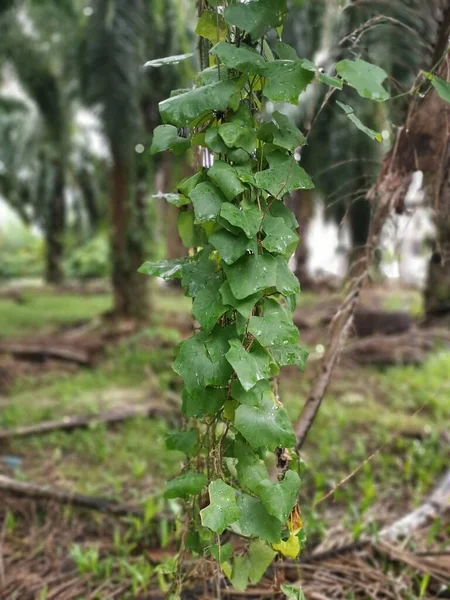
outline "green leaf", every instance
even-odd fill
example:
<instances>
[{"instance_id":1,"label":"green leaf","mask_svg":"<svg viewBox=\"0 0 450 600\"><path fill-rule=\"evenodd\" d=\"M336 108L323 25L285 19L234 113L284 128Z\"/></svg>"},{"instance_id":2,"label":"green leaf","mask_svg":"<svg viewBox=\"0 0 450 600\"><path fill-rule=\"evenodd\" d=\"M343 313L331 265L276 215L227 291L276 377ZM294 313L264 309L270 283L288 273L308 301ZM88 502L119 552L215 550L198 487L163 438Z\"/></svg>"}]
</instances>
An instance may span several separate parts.
<instances>
[{"instance_id":1,"label":"green leaf","mask_svg":"<svg viewBox=\"0 0 450 600\"><path fill-rule=\"evenodd\" d=\"M280 367L285 366L298 365L301 370L305 370L307 358L309 353L305 350L294 345L288 344L285 345L281 344L277 345L271 346L269 350L274 360Z\"/></svg>"},{"instance_id":2,"label":"green leaf","mask_svg":"<svg viewBox=\"0 0 450 600\"><path fill-rule=\"evenodd\" d=\"M247 106L241 103L237 112L229 118L227 122L219 126L218 133L228 148L235 148L242 149L249 154L255 150L257 141L257 135L254 126L254 120Z\"/></svg>"},{"instance_id":3,"label":"green leaf","mask_svg":"<svg viewBox=\"0 0 450 600\"><path fill-rule=\"evenodd\" d=\"M264 254L260 255L255 254L242 257L232 265L225 265L224 268L232 293L238 300L242 300L275 285L276 281L276 276L277 264L273 256Z\"/></svg>"},{"instance_id":4,"label":"green leaf","mask_svg":"<svg viewBox=\"0 0 450 600\"><path fill-rule=\"evenodd\" d=\"M226 67L248 74L258 74L264 66L266 62L262 56L252 48L243 44L238 47L236 45L224 42L220 42L210 50L211 54L217 56Z\"/></svg>"},{"instance_id":5,"label":"green leaf","mask_svg":"<svg viewBox=\"0 0 450 600\"><path fill-rule=\"evenodd\" d=\"M163 122L167 123L180 127L185 127L197 120L204 114L214 111L225 111L228 107L233 96L244 82L237 79L230 79L207 85L176 96L163 101L159 105L160 112Z\"/></svg>"},{"instance_id":6,"label":"green leaf","mask_svg":"<svg viewBox=\"0 0 450 600\"><path fill-rule=\"evenodd\" d=\"M263 305L263 312L265 317L273 317L292 325L292 315L290 310L285 306L281 304L273 298L265 298Z\"/></svg>"},{"instance_id":7,"label":"green leaf","mask_svg":"<svg viewBox=\"0 0 450 600\"><path fill-rule=\"evenodd\" d=\"M200 511L202 525L217 533L221 534L227 527L240 518L240 511L236 502L236 498L234 489L225 483L220 478L210 483L208 490L209 490L210 505Z\"/></svg>"},{"instance_id":8,"label":"green leaf","mask_svg":"<svg viewBox=\"0 0 450 600\"><path fill-rule=\"evenodd\" d=\"M375 131L365 126L355 114L353 108L348 105L342 103L336 100L336 103L345 113L351 122L355 124L357 128L363 132L372 139L377 141L381 143L383 139L381 133Z\"/></svg>"},{"instance_id":9,"label":"green leaf","mask_svg":"<svg viewBox=\"0 0 450 600\"><path fill-rule=\"evenodd\" d=\"M205 175L203 170L199 170L195 175L187 177L180 181L178 185L178 189L184 196L188 196L191 191L201 182L205 181Z\"/></svg>"},{"instance_id":10,"label":"green leaf","mask_svg":"<svg viewBox=\"0 0 450 600\"><path fill-rule=\"evenodd\" d=\"M207 482L207 477L203 474L189 471L180 476L167 482L164 497L168 499L173 498L185 498L189 496L199 494Z\"/></svg>"},{"instance_id":11,"label":"green leaf","mask_svg":"<svg viewBox=\"0 0 450 600\"><path fill-rule=\"evenodd\" d=\"M183 269L188 263L188 259L172 259L174 260L152 261L146 261L138 270L139 273L159 277L165 280L179 279L182 275Z\"/></svg>"},{"instance_id":12,"label":"green leaf","mask_svg":"<svg viewBox=\"0 0 450 600\"><path fill-rule=\"evenodd\" d=\"M159 194L153 195L152 198L160 198L166 200L168 203L173 205L178 208L182 206L190 204L191 202L188 198L183 195L179 194L172 193L168 193L164 194L160 193Z\"/></svg>"},{"instance_id":13,"label":"green leaf","mask_svg":"<svg viewBox=\"0 0 450 600\"><path fill-rule=\"evenodd\" d=\"M390 96L382 84L387 77L387 73L381 68L377 66L360 59L354 60L350 60L346 59L341 61L336 64L336 72L351 86L355 88L361 97L377 101L386 101Z\"/></svg>"},{"instance_id":14,"label":"green leaf","mask_svg":"<svg viewBox=\"0 0 450 600\"><path fill-rule=\"evenodd\" d=\"M278 146L288 150L293 151L298 147L306 145L306 138L291 119L278 111L274 111L273 118L276 122L279 128L274 132L273 143Z\"/></svg>"},{"instance_id":15,"label":"green leaf","mask_svg":"<svg viewBox=\"0 0 450 600\"><path fill-rule=\"evenodd\" d=\"M238 497L237 503L240 511L240 517L236 525L242 534L246 536L255 536L269 542L274 543L279 542L281 535L281 522L277 519L269 514L260 500L242 492Z\"/></svg>"},{"instance_id":16,"label":"green leaf","mask_svg":"<svg viewBox=\"0 0 450 600\"><path fill-rule=\"evenodd\" d=\"M245 4L240 2L226 7L224 13L224 17L227 23L235 26L247 32L254 38L261 38L269 29L278 27L283 24L287 13L287 5L286 0L253 0Z\"/></svg>"},{"instance_id":17,"label":"green leaf","mask_svg":"<svg viewBox=\"0 0 450 600\"><path fill-rule=\"evenodd\" d=\"M242 556L234 556L233 561L233 566L231 575L230 580L234 588L239 591L243 591L247 588L250 570L251 566L249 561L247 555Z\"/></svg>"},{"instance_id":18,"label":"green leaf","mask_svg":"<svg viewBox=\"0 0 450 600\"><path fill-rule=\"evenodd\" d=\"M257 494L257 490L263 481L270 481L268 470L262 460L260 459L252 453L248 445L245 445L246 454L239 455L236 467L237 474L237 478L240 484L250 492Z\"/></svg>"},{"instance_id":19,"label":"green leaf","mask_svg":"<svg viewBox=\"0 0 450 600\"><path fill-rule=\"evenodd\" d=\"M214 545L209 547L209 550L213 558L220 564L229 560L233 551L233 549L230 543L219 545Z\"/></svg>"},{"instance_id":20,"label":"green leaf","mask_svg":"<svg viewBox=\"0 0 450 600\"><path fill-rule=\"evenodd\" d=\"M276 256L276 281L275 286L278 292L286 296L300 292L300 285L295 275L290 270L287 260L281 256Z\"/></svg>"},{"instance_id":21,"label":"green leaf","mask_svg":"<svg viewBox=\"0 0 450 600\"><path fill-rule=\"evenodd\" d=\"M450 83L430 73L425 73L425 75L431 82L436 91L442 100L450 103Z\"/></svg>"},{"instance_id":22,"label":"green leaf","mask_svg":"<svg viewBox=\"0 0 450 600\"><path fill-rule=\"evenodd\" d=\"M243 230L245 234L249 239L254 238L259 230L263 214L258 208L256 204L243 200L239 207L228 202L221 206L220 216L232 225Z\"/></svg>"},{"instance_id":23,"label":"green leaf","mask_svg":"<svg viewBox=\"0 0 450 600\"><path fill-rule=\"evenodd\" d=\"M282 585L281 586L281 590L285 595L287 599L288 600L306 600L305 596L301 588L296 587L291 585L284 584Z\"/></svg>"},{"instance_id":24,"label":"green leaf","mask_svg":"<svg viewBox=\"0 0 450 600\"><path fill-rule=\"evenodd\" d=\"M291 229L295 229L298 227L298 223L293 213L282 201L278 200L275 201L271 200L269 202L269 213L274 217L279 217L283 219L287 227Z\"/></svg>"},{"instance_id":25,"label":"green leaf","mask_svg":"<svg viewBox=\"0 0 450 600\"><path fill-rule=\"evenodd\" d=\"M287 251L287 249L298 242L299 238L298 234L286 225L284 221L281 217L273 217L267 214L264 219L262 228L266 235L265 239L263 240L262 245L265 249L272 253L283 254Z\"/></svg>"},{"instance_id":26,"label":"green leaf","mask_svg":"<svg viewBox=\"0 0 450 600\"><path fill-rule=\"evenodd\" d=\"M220 291L224 305L230 306L234 308L246 319L248 319L252 313L254 307L256 303L260 298L260 294L255 294L243 300L239 300L235 298L231 290L230 283L226 280L220 289Z\"/></svg>"},{"instance_id":27,"label":"green leaf","mask_svg":"<svg viewBox=\"0 0 450 600\"><path fill-rule=\"evenodd\" d=\"M237 196L245 191L245 187L239 178L234 168L224 161L216 160L213 165L208 171L208 176L211 180L224 194L228 201L232 201Z\"/></svg>"},{"instance_id":28,"label":"green leaf","mask_svg":"<svg viewBox=\"0 0 450 600\"><path fill-rule=\"evenodd\" d=\"M201 15L195 30L196 34L214 43L224 39L227 34L227 26L222 16L215 11L208 10L204 10Z\"/></svg>"},{"instance_id":29,"label":"green leaf","mask_svg":"<svg viewBox=\"0 0 450 600\"><path fill-rule=\"evenodd\" d=\"M305 170L299 166L293 157L286 155L278 150L267 157L269 168L260 172L255 175L255 180L258 188L263 189L270 193L274 198L280 198L296 189L313 189L314 185Z\"/></svg>"},{"instance_id":30,"label":"green leaf","mask_svg":"<svg viewBox=\"0 0 450 600\"><path fill-rule=\"evenodd\" d=\"M179 234L184 246L188 248L198 247L203 245L205 238L205 232L201 227L195 224L195 217L193 211L189 210L187 211L180 211L177 218L177 226Z\"/></svg>"},{"instance_id":31,"label":"green leaf","mask_svg":"<svg viewBox=\"0 0 450 600\"><path fill-rule=\"evenodd\" d=\"M204 342L207 338L206 334L199 333L181 343L179 347L179 351L173 366L174 371L183 378L188 393L192 393L196 389L211 386L223 387L227 385L232 371L230 366L224 357L220 360L214 362L211 360Z\"/></svg>"},{"instance_id":32,"label":"green leaf","mask_svg":"<svg viewBox=\"0 0 450 600\"><path fill-rule=\"evenodd\" d=\"M262 346L268 346L286 344L293 344L297 343L299 339L299 335L297 327L284 321L280 321L276 316L254 316L249 319L248 332L254 336Z\"/></svg>"},{"instance_id":33,"label":"green leaf","mask_svg":"<svg viewBox=\"0 0 450 600\"><path fill-rule=\"evenodd\" d=\"M257 254L257 243L256 238L249 240L247 236L243 233L236 235L225 230L223 229L217 231L210 236L209 241L218 252L226 264L232 264L249 251Z\"/></svg>"},{"instance_id":34,"label":"green leaf","mask_svg":"<svg viewBox=\"0 0 450 600\"><path fill-rule=\"evenodd\" d=\"M299 96L307 87L314 77L314 73L306 69L302 65L302 60L294 61L276 60L266 64L263 75L266 77L266 84L263 91L264 96L273 102L288 102L297 106Z\"/></svg>"},{"instance_id":35,"label":"green leaf","mask_svg":"<svg viewBox=\"0 0 450 600\"><path fill-rule=\"evenodd\" d=\"M192 201L194 208L196 223L200 223L215 220L221 211L222 205L227 200L220 190L212 182L204 182L199 184L190 192L189 196Z\"/></svg>"},{"instance_id":36,"label":"green leaf","mask_svg":"<svg viewBox=\"0 0 450 600\"><path fill-rule=\"evenodd\" d=\"M217 272L217 264L208 257L212 251L212 246L208 246L195 255L195 256L191 261L187 260L182 269L182 284L188 296L193 297L202 289L206 281Z\"/></svg>"},{"instance_id":37,"label":"green leaf","mask_svg":"<svg viewBox=\"0 0 450 600\"><path fill-rule=\"evenodd\" d=\"M284 60L295 61L299 58L295 49L291 46L285 43L278 41L275 46L275 53L278 55L279 59Z\"/></svg>"},{"instance_id":38,"label":"green leaf","mask_svg":"<svg viewBox=\"0 0 450 600\"><path fill-rule=\"evenodd\" d=\"M211 126L206 130L205 135L205 144L209 149L218 154L227 154L229 150L222 139L219 135L218 130L218 126Z\"/></svg>"},{"instance_id":39,"label":"green leaf","mask_svg":"<svg viewBox=\"0 0 450 600\"><path fill-rule=\"evenodd\" d=\"M231 396L241 404L245 404L251 406L260 406L264 398L273 399L273 394L271 390L269 381L263 380L258 382L254 387L247 391L244 389L239 381L235 380L232 384L231 392Z\"/></svg>"},{"instance_id":40,"label":"green leaf","mask_svg":"<svg viewBox=\"0 0 450 600\"><path fill-rule=\"evenodd\" d=\"M229 341L230 349L225 356L228 361L233 368L240 382L245 390L250 390L258 381L270 377L269 356L267 352L262 347L253 345L250 351L246 351L239 339L233 339Z\"/></svg>"},{"instance_id":41,"label":"green leaf","mask_svg":"<svg viewBox=\"0 0 450 600\"><path fill-rule=\"evenodd\" d=\"M325 84L330 86L331 87L341 90L343 89L343 82L341 78L331 76L325 73L319 73L318 76L318 81Z\"/></svg>"},{"instance_id":42,"label":"green leaf","mask_svg":"<svg viewBox=\"0 0 450 600\"><path fill-rule=\"evenodd\" d=\"M174 55L167 57L152 60L148 61L144 64L144 68L157 68L168 65L175 65L189 58L193 57L193 53L184 53L186 54Z\"/></svg>"},{"instance_id":43,"label":"green leaf","mask_svg":"<svg viewBox=\"0 0 450 600\"><path fill-rule=\"evenodd\" d=\"M213 329L220 317L227 311L227 307L223 304L221 295L219 290L223 283L223 277L219 274L207 281L204 288L198 292L194 299L192 309L192 313L199 323L202 328L206 333L210 333Z\"/></svg>"},{"instance_id":44,"label":"green leaf","mask_svg":"<svg viewBox=\"0 0 450 600\"><path fill-rule=\"evenodd\" d=\"M178 451L183 452L189 456L191 456L197 452L199 440L198 431L173 432L168 434L165 439L166 447L169 450Z\"/></svg>"},{"instance_id":45,"label":"green leaf","mask_svg":"<svg viewBox=\"0 0 450 600\"><path fill-rule=\"evenodd\" d=\"M180 155L186 151L190 146L190 140L179 136L177 128L171 125L160 125L154 130L151 148L151 154L155 154L169 149L174 155Z\"/></svg>"},{"instance_id":46,"label":"green leaf","mask_svg":"<svg viewBox=\"0 0 450 600\"><path fill-rule=\"evenodd\" d=\"M225 355L229 348L229 341L236 337L236 328L234 324L226 327L217 326L210 335L205 338L205 345L207 349L208 355L213 362L215 363L219 361L226 361Z\"/></svg>"},{"instance_id":47,"label":"green leaf","mask_svg":"<svg viewBox=\"0 0 450 600\"><path fill-rule=\"evenodd\" d=\"M213 416L222 408L227 398L228 393L226 388L221 388L205 387L207 388L191 390L191 394L184 388L182 396L182 412L189 418L201 418L206 415Z\"/></svg>"},{"instance_id":48,"label":"green leaf","mask_svg":"<svg viewBox=\"0 0 450 600\"><path fill-rule=\"evenodd\" d=\"M285 475L282 481L275 483L269 480L265 480L260 483L257 493L269 514L275 517L283 523L286 522L297 500L301 483L300 478L296 472L292 470L288 470Z\"/></svg>"},{"instance_id":49,"label":"green leaf","mask_svg":"<svg viewBox=\"0 0 450 600\"><path fill-rule=\"evenodd\" d=\"M276 554L274 550L261 540L255 540L251 542L248 555L250 564L249 579L252 584L256 584L261 580L269 566L270 566Z\"/></svg>"},{"instance_id":50,"label":"green leaf","mask_svg":"<svg viewBox=\"0 0 450 600\"><path fill-rule=\"evenodd\" d=\"M285 409L276 406L269 400L263 400L260 406L252 407L254 406L241 405L237 408L235 416L235 428L247 441L254 449L265 447L269 450L273 450L277 447L294 447L296 440L289 417Z\"/></svg>"}]
</instances>

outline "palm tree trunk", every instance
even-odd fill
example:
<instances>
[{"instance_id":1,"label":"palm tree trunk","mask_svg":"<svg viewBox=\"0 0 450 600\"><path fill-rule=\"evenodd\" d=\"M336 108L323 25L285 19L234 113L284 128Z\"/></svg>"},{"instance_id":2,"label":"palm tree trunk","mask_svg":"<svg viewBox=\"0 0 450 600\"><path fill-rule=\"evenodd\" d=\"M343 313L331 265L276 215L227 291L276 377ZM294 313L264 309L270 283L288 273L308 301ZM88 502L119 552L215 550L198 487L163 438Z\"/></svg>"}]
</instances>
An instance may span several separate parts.
<instances>
[{"instance_id":1,"label":"palm tree trunk","mask_svg":"<svg viewBox=\"0 0 450 600\"><path fill-rule=\"evenodd\" d=\"M313 282L307 271L308 251L306 241L306 235L312 219L314 210L313 203L313 195L310 191L304 190L295 190L290 196L287 202L288 206L293 212L298 222L298 227L297 231L300 237L298 245L295 252L295 265L294 272L300 283L302 290L311 289L313 286Z\"/></svg>"},{"instance_id":2,"label":"palm tree trunk","mask_svg":"<svg viewBox=\"0 0 450 600\"><path fill-rule=\"evenodd\" d=\"M61 164L56 164L56 170L54 192L50 202L49 211L47 218L45 235L46 245L46 260L45 279L47 283L58 285L62 283L64 278L63 264L64 244L64 239L66 220L65 193L65 178L64 169Z\"/></svg>"},{"instance_id":3,"label":"palm tree trunk","mask_svg":"<svg viewBox=\"0 0 450 600\"><path fill-rule=\"evenodd\" d=\"M149 293L147 278L137 272L138 267L145 261L145 191L138 185L135 192L130 184L130 168L125 159L118 153L113 153L112 188L110 208L111 212L112 234L111 244L112 256L112 280L114 300L113 316L117 318L127 318L139 320L147 320L150 314Z\"/></svg>"}]
</instances>

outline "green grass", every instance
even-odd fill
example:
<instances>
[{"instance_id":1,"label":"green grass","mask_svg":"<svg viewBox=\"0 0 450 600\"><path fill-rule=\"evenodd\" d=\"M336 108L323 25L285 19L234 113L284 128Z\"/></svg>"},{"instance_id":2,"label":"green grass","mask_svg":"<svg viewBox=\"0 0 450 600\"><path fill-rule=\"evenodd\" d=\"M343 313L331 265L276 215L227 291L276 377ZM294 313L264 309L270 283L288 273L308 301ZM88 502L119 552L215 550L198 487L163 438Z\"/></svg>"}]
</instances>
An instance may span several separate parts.
<instances>
[{"instance_id":1,"label":"green grass","mask_svg":"<svg viewBox=\"0 0 450 600\"><path fill-rule=\"evenodd\" d=\"M18 336L28 334L40 330L72 324L92 319L111 308L111 297L107 295L84 295L60 294L54 295L37 291L24 292L24 303L18 303L8 299L0 299L0 320L1 324L0 337Z\"/></svg>"}]
</instances>

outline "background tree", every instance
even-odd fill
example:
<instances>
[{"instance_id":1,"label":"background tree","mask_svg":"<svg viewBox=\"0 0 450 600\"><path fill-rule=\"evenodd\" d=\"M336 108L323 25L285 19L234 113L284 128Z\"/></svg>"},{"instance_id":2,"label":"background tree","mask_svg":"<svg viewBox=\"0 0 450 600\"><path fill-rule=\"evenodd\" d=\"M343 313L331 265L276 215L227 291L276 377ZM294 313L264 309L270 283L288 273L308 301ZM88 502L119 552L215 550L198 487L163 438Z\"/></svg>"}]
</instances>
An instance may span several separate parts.
<instances>
[{"instance_id":1,"label":"background tree","mask_svg":"<svg viewBox=\"0 0 450 600\"><path fill-rule=\"evenodd\" d=\"M155 165L145 150L149 145L151 132L158 122L158 104L174 85L179 71L151 69L144 70L142 66L146 60L174 54L183 42L175 15L181 15L181 11L173 12L177 2L155 3L143 0L97 0L93 5L93 12L87 28L84 71L88 103L101 107L101 119L112 157L110 180L110 203L112 266L112 280L114 292L114 312L116 316L143 319L149 318L149 294L147 280L136 271L148 255L152 234L152 227L147 199L149 188L155 173Z\"/></svg>"}]
</instances>

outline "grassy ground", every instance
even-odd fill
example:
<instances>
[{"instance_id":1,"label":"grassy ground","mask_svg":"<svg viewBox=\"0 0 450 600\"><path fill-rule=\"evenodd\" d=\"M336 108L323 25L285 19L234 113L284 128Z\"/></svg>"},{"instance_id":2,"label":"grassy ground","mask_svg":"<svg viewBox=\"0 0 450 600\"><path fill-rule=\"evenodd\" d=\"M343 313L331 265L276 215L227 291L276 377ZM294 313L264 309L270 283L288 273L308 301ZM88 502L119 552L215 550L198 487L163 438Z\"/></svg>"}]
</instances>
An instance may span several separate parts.
<instances>
[{"instance_id":1,"label":"grassy ground","mask_svg":"<svg viewBox=\"0 0 450 600\"><path fill-rule=\"evenodd\" d=\"M327 544L337 534L341 542L359 539L363 533L374 533L387 522L392 521L420 503L448 466L448 424L450 417L450 352L442 351L431 355L422 367L399 367L382 370L358 367L340 367L304 450L306 465L301 501L310 547ZM102 530L102 534L67 535L58 552L72 557L81 578L85 577L95 589L121 570L128 585L120 598L136 598L150 581L164 589L170 568L150 567L140 559L155 546L168 546L177 528L170 519L159 521L157 533L150 526L156 510L174 514L178 509L176 503L165 504L159 499L163 481L179 470L181 455L165 451L164 438L172 426L170 419L135 419L112 427L99 426L93 429L21 439L0 448L0 472L24 480L46 483L88 494L105 496L146 505L148 520L122 523L120 531L114 527L107 531L98 516L84 515L83 525ZM155 298L154 325L107 351L107 357L96 368L75 373L51 373L37 379L33 376L19 378L6 396L0 399L0 427L12 427L70 415L145 402L154 397L165 403L165 392L177 389L178 384L170 368L174 344L184 335L175 325L188 317L188 301L174 292L158 290ZM54 295L30 291L25 304L0 299L1 336L19 336L91 319L110 307L109 296ZM314 362L304 375L290 370L281 381L282 397L292 417L297 416L314 372ZM7 501L7 537L12 544L21 531L14 503ZM319 501L375 451L375 456L327 500ZM79 517L68 511L59 515L68 531L81 527ZM397 293L381 301L389 308L396 309L402 304ZM414 314L421 310L415 294L409 304ZM303 300L301 307L306 308L316 301L311 295ZM414 588L404 598L426 597ZM443 533L436 529L434 539Z\"/></svg>"}]
</instances>

